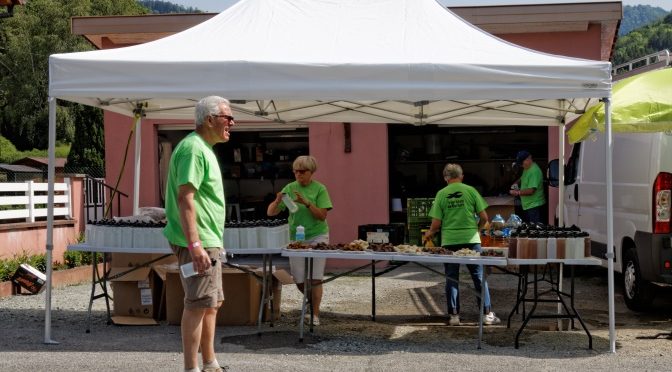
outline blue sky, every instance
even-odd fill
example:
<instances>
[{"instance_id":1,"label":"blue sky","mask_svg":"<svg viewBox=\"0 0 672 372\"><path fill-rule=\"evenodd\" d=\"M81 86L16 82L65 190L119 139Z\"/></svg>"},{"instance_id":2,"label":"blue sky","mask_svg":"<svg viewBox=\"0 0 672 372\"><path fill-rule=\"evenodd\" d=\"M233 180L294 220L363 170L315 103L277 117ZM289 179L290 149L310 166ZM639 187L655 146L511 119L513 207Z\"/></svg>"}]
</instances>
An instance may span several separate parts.
<instances>
[{"instance_id":1,"label":"blue sky","mask_svg":"<svg viewBox=\"0 0 672 372\"><path fill-rule=\"evenodd\" d=\"M439 0L440 2L449 5L495 5L541 3L568 2L585 2L590 0ZM204 11L215 12L219 12L227 8L239 0L168 0L174 3L195 7ZM672 0L624 0L623 5L635 5L639 4L657 6L667 10L672 10ZM604 1L606 0L591 0L593 1Z\"/></svg>"}]
</instances>

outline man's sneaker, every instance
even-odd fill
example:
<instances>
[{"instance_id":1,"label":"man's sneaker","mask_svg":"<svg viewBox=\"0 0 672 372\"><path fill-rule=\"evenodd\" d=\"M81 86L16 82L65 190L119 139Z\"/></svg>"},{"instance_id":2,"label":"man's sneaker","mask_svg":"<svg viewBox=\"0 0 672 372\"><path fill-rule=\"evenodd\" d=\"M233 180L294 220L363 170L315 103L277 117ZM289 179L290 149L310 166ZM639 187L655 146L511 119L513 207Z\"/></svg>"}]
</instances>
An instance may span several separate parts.
<instances>
[{"instance_id":1,"label":"man's sneaker","mask_svg":"<svg viewBox=\"0 0 672 372\"><path fill-rule=\"evenodd\" d=\"M493 313L492 311L487 314L483 316L483 324L488 325L493 325L501 323L501 320L496 316L494 312Z\"/></svg>"},{"instance_id":2,"label":"man's sneaker","mask_svg":"<svg viewBox=\"0 0 672 372\"><path fill-rule=\"evenodd\" d=\"M460 325L460 319L458 314L451 314L449 318L449 325L452 326L456 326Z\"/></svg>"}]
</instances>

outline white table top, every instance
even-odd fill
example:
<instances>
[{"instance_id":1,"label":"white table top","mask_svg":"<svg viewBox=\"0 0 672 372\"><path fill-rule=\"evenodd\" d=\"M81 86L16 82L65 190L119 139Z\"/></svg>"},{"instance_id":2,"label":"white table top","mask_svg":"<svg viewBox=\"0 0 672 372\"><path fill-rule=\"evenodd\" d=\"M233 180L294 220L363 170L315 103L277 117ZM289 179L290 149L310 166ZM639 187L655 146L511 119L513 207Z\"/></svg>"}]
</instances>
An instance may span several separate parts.
<instances>
[{"instance_id":1,"label":"white table top","mask_svg":"<svg viewBox=\"0 0 672 372\"><path fill-rule=\"evenodd\" d=\"M126 253L149 254L173 254L172 249L163 247L161 248L135 247L98 247L85 244L76 244L74 245L69 245L66 249L73 251L98 252L99 253ZM226 250L227 254L248 254L252 255L275 254L280 254L283 248L228 248Z\"/></svg>"},{"instance_id":2,"label":"white table top","mask_svg":"<svg viewBox=\"0 0 672 372\"><path fill-rule=\"evenodd\" d=\"M365 260L386 261L401 261L431 263L444 263L467 264L503 266L507 265L507 259L498 257L477 257L438 255L405 254L393 253L379 253L365 252L361 253L343 252L333 252L314 250L294 250L282 249L282 255L286 257L301 257L324 258Z\"/></svg>"},{"instance_id":3,"label":"white table top","mask_svg":"<svg viewBox=\"0 0 672 372\"><path fill-rule=\"evenodd\" d=\"M73 251L95 252L102 253L126 253L149 254L171 254L173 253L171 249L166 247L155 248L143 247L104 247L92 246L84 243L82 244L68 245L67 249Z\"/></svg>"},{"instance_id":4,"label":"white table top","mask_svg":"<svg viewBox=\"0 0 672 372\"><path fill-rule=\"evenodd\" d=\"M508 260L509 264L514 265L543 265L549 263L561 263L567 265L591 265L595 266L597 265L601 265L601 260L597 258L591 257L592 258L572 259L519 259L509 258Z\"/></svg>"}]
</instances>

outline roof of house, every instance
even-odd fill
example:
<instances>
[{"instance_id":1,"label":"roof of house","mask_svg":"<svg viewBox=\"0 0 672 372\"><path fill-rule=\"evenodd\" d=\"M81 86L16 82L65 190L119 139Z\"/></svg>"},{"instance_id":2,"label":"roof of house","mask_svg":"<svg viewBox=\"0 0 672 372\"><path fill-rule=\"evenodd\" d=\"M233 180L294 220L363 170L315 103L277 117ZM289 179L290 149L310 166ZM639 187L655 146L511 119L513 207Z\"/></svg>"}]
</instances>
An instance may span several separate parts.
<instances>
[{"instance_id":1,"label":"roof of house","mask_svg":"<svg viewBox=\"0 0 672 372\"><path fill-rule=\"evenodd\" d=\"M4 164L0 163L0 170L3 170L15 173L42 173L42 170L36 168L23 165L11 164Z\"/></svg>"},{"instance_id":2,"label":"roof of house","mask_svg":"<svg viewBox=\"0 0 672 372\"><path fill-rule=\"evenodd\" d=\"M48 166L48 158L46 157L25 157L14 162L13 164L20 164L28 162L37 163L42 164L40 165ZM58 168L62 168L66 166L67 160L66 158L56 158L55 161L55 167Z\"/></svg>"}]
</instances>

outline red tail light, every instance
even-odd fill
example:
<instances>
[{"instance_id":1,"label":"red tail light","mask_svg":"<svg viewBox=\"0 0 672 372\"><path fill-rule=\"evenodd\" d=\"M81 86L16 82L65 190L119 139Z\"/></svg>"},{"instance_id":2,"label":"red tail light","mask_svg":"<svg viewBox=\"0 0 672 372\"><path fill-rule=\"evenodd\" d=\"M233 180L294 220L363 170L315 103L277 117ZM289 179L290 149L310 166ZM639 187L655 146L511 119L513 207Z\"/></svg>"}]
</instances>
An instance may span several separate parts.
<instances>
[{"instance_id":1,"label":"red tail light","mask_svg":"<svg viewBox=\"0 0 672 372\"><path fill-rule=\"evenodd\" d=\"M653 185L653 219L653 232L661 234L670 233L671 230L670 225L672 214L672 173L659 173Z\"/></svg>"}]
</instances>

